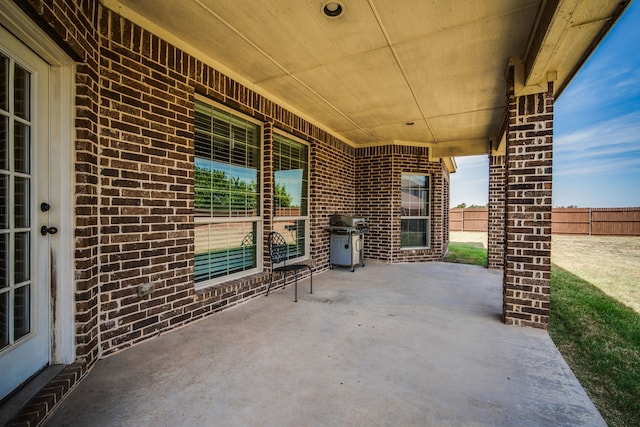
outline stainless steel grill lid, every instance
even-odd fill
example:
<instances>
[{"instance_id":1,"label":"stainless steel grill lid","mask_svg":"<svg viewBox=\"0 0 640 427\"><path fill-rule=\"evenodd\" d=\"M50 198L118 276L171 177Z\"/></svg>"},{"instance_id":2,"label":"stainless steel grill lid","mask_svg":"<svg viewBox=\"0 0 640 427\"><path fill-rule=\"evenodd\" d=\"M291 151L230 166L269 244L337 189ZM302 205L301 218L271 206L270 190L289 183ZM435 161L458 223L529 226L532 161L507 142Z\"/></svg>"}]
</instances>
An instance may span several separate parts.
<instances>
[{"instance_id":1,"label":"stainless steel grill lid","mask_svg":"<svg viewBox=\"0 0 640 427\"><path fill-rule=\"evenodd\" d=\"M337 213L330 216L330 226L345 227L353 227L360 226L364 225L365 221L363 218L358 218L347 215L339 214Z\"/></svg>"}]
</instances>

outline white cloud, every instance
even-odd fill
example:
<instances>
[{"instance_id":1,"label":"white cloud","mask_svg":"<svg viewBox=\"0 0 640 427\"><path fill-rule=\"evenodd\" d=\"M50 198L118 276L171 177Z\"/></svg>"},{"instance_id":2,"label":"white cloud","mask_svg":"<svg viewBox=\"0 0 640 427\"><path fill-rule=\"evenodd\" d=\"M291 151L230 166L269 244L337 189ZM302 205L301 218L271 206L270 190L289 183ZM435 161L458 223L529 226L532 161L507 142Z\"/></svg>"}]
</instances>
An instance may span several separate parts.
<instances>
[{"instance_id":1,"label":"white cloud","mask_svg":"<svg viewBox=\"0 0 640 427\"><path fill-rule=\"evenodd\" d=\"M598 172L599 173L617 173L624 167L629 172L635 171L640 173L640 111L638 111L600 123L596 123L587 128L557 136L554 141L554 151L555 175L582 174Z\"/></svg>"},{"instance_id":2,"label":"white cloud","mask_svg":"<svg viewBox=\"0 0 640 427\"><path fill-rule=\"evenodd\" d=\"M630 99L640 97L640 69L634 64L621 64L620 60L614 57L610 59L600 58L596 66L584 68L570 84L560 97L556 101L556 114L571 120L583 121L596 120L604 114L617 115L625 111L619 111L619 106ZM611 64L617 64L617 67L612 67Z\"/></svg>"},{"instance_id":3,"label":"white cloud","mask_svg":"<svg viewBox=\"0 0 640 427\"><path fill-rule=\"evenodd\" d=\"M452 207L464 203L468 205L483 205L487 203L488 197L488 177L489 173L488 164L488 156L473 156L469 157L457 157L456 162L458 167L457 172L451 175L451 192L450 203Z\"/></svg>"},{"instance_id":4,"label":"white cloud","mask_svg":"<svg viewBox=\"0 0 640 427\"><path fill-rule=\"evenodd\" d=\"M613 174L617 174L624 170L629 171L631 170L640 171L640 156L633 158L601 159L592 159L588 161L554 167L554 177L599 174L597 175Z\"/></svg>"}]
</instances>

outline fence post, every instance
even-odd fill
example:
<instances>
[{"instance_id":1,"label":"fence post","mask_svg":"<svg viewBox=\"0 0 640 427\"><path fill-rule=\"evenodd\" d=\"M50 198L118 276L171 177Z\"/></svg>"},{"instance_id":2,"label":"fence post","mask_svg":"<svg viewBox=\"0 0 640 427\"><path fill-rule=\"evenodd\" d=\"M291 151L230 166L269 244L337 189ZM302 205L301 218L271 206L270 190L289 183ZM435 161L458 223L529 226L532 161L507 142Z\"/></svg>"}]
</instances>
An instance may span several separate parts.
<instances>
[{"instance_id":1,"label":"fence post","mask_svg":"<svg viewBox=\"0 0 640 427\"><path fill-rule=\"evenodd\" d=\"M593 223L592 216L592 208L589 208L589 236L593 235L592 234L592 221Z\"/></svg>"},{"instance_id":2,"label":"fence post","mask_svg":"<svg viewBox=\"0 0 640 427\"><path fill-rule=\"evenodd\" d=\"M464 227L465 223L464 214L465 209L463 208L462 207L461 216L461 231L464 231Z\"/></svg>"}]
</instances>

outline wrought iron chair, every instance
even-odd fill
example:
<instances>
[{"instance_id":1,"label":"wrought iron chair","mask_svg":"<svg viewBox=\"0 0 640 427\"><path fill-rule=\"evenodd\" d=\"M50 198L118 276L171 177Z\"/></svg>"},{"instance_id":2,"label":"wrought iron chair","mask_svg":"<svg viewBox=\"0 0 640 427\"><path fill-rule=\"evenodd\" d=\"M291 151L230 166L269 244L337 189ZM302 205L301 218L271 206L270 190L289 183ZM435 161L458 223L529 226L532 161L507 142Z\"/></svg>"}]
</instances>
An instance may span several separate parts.
<instances>
[{"instance_id":1,"label":"wrought iron chair","mask_svg":"<svg viewBox=\"0 0 640 427\"><path fill-rule=\"evenodd\" d=\"M267 288L266 296L268 296L273 279L273 274L276 272L282 272L284 277L282 289L284 289L286 282L286 275L289 271L293 272L295 281L294 302L297 302L297 287L298 271L308 269L310 273L310 294L313 294L312 275L312 267L306 264L286 264L288 253L288 246L284 237L279 233L274 231L269 233L268 240L268 252L271 262L271 271L269 284ZM274 267L275 265L283 263L278 267Z\"/></svg>"},{"instance_id":2,"label":"wrought iron chair","mask_svg":"<svg viewBox=\"0 0 640 427\"><path fill-rule=\"evenodd\" d=\"M244 236L242 241L241 243L241 247L252 247L254 244L254 234L253 232L249 232Z\"/></svg>"}]
</instances>

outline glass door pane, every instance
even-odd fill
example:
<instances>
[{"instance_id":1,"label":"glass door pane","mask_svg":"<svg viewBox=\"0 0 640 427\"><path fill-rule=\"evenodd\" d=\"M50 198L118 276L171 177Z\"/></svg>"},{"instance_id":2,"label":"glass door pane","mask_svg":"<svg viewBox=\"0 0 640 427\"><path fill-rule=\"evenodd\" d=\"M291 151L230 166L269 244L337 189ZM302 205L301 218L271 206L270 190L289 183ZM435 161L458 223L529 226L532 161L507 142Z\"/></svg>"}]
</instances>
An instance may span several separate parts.
<instances>
[{"instance_id":1,"label":"glass door pane","mask_svg":"<svg viewBox=\"0 0 640 427\"><path fill-rule=\"evenodd\" d=\"M9 136L9 118L5 115L0 115L0 169L4 170L8 169L8 156Z\"/></svg>"},{"instance_id":2,"label":"glass door pane","mask_svg":"<svg viewBox=\"0 0 640 427\"><path fill-rule=\"evenodd\" d=\"M0 53L0 110L9 111L9 82L10 60L8 57Z\"/></svg>"},{"instance_id":3,"label":"glass door pane","mask_svg":"<svg viewBox=\"0 0 640 427\"><path fill-rule=\"evenodd\" d=\"M31 165L32 157L31 134L31 74L24 68L15 63L12 59L0 54L0 350L9 347L33 331L32 264L32 243L31 192L32 184Z\"/></svg>"},{"instance_id":4,"label":"glass door pane","mask_svg":"<svg viewBox=\"0 0 640 427\"><path fill-rule=\"evenodd\" d=\"M30 73L18 65L14 64L14 86L13 90L14 96L14 114L18 117L26 120L30 120L30 81L31 83Z\"/></svg>"},{"instance_id":5,"label":"glass door pane","mask_svg":"<svg viewBox=\"0 0 640 427\"><path fill-rule=\"evenodd\" d=\"M8 293L0 294L0 349L5 347L9 345L9 325L8 316L9 306Z\"/></svg>"},{"instance_id":6,"label":"glass door pane","mask_svg":"<svg viewBox=\"0 0 640 427\"><path fill-rule=\"evenodd\" d=\"M49 188L57 186L49 177L49 141L52 130L64 125L50 115L50 106L56 105L59 98L55 92L50 91L50 65L0 25L0 373L0 401L6 397L52 361L53 339L51 317L53 302L50 275L54 270L50 265L52 245L59 243L54 239L40 235L39 227L49 224L51 213L38 210L41 203L46 202L57 208L58 200L49 199ZM54 211L54 217L59 218L59 211Z\"/></svg>"},{"instance_id":7,"label":"glass door pane","mask_svg":"<svg viewBox=\"0 0 640 427\"><path fill-rule=\"evenodd\" d=\"M14 297L14 340L17 340L28 334L31 330L31 310L30 285L15 288Z\"/></svg>"}]
</instances>

